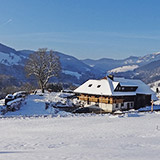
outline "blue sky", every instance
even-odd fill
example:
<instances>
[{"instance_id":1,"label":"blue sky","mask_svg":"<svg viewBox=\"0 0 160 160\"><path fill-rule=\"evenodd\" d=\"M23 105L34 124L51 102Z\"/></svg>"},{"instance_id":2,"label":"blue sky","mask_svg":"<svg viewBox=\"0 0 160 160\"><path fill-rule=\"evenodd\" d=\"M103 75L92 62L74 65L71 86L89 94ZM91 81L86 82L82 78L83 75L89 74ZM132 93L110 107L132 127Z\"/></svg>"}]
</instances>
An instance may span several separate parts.
<instances>
[{"instance_id":1,"label":"blue sky","mask_svg":"<svg viewBox=\"0 0 160 160\"><path fill-rule=\"evenodd\" d=\"M160 51L160 1L158 0L0 0L0 43L2 43L12 47L18 50L23 49L36 49L45 47L71 55L81 59L87 58L98 59L103 57L108 58L113 58L118 59L125 58L129 56L141 56Z\"/></svg>"}]
</instances>

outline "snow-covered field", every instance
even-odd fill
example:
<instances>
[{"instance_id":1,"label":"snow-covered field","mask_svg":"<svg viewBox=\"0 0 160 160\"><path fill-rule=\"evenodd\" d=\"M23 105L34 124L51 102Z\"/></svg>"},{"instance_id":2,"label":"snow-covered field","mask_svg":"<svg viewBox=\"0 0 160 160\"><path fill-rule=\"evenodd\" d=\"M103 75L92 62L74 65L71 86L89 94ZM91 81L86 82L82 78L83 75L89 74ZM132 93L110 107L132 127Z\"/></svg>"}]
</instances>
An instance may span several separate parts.
<instances>
[{"instance_id":1,"label":"snow-covered field","mask_svg":"<svg viewBox=\"0 0 160 160\"><path fill-rule=\"evenodd\" d=\"M158 111L154 113L131 113L121 117L110 115L94 115L90 114L74 115L65 117L27 118L4 118L0 119L0 160L73 160L126 160L151 160L149 159L160 160L160 115Z\"/></svg>"},{"instance_id":2,"label":"snow-covered field","mask_svg":"<svg viewBox=\"0 0 160 160\"><path fill-rule=\"evenodd\" d=\"M148 160L152 159L156 160L160 159L160 112L146 113L139 113L135 111L131 111L122 115L117 115L107 114L103 115L99 114L73 114L61 111L60 113L54 109L48 108L50 109L45 110L45 102L60 102L67 105L69 102L64 99L68 94L60 93L45 93L42 97L41 93L37 93L37 95L29 95L22 104L22 107L17 112L9 112L3 116L0 116L0 160L74 160ZM2 99L0 102L0 106L2 106L4 102ZM38 117L37 115L42 115Z\"/></svg>"}]
</instances>

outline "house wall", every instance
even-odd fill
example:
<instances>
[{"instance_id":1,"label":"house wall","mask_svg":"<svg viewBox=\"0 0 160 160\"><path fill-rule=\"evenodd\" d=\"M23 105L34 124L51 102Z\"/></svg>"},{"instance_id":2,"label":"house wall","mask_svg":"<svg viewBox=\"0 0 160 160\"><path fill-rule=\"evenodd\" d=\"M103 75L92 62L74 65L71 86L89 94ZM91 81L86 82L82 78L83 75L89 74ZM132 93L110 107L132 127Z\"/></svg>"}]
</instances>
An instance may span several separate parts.
<instances>
[{"instance_id":1,"label":"house wall","mask_svg":"<svg viewBox=\"0 0 160 160\"><path fill-rule=\"evenodd\" d=\"M115 103L114 102L112 111L121 110L127 110L135 108L134 107L134 101L130 101L130 102L119 103Z\"/></svg>"},{"instance_id":2,"label":"house wall","mask_svg":"<svg viewBox=\"0 0 160 160\"><path fill-rule=\"evenodd\" d=\"M105 111L106 112L113 112L113 104L111 104L99 103L99 107Z\"/></svg>"},{"instance_id":3,"label":"house wall","mask_svg":"<svg viewBox=\"0 0 160 160\"><path fill-rule=\"evenodd\" d=\"M133 100L132 102L116 103L111 104L99 103L91 102L88 104L87 105L87 101L82 101L82 102L85 108L86 107L91 107L91 106L95 108L95 107L99 108L98 107L102 109L106 112L113 112L119 110L126 110L134 108L134 104Z\"/></svg>"},{"instance_id":4,"label":"house wall","mask_svg":"<svg viewBox=\"0 0 160 160\"><path fill-rule=\"evenodd\" d=\"M86 101L82 102L84 103L84 107L89 107L93 106L94 107L98 107L102 109L106 112L113 112L119 110L127 110L135 108L134 107L134 101L121 103L115 103L111 104L101 103L90 102L88 105Z\"/></svg>"},{"instance_id":5,"label":"house wall","mask_svg":"<svg viewBox=\"0 0 160 160\"><path fill-rule=\"evenodd\" d=\"M148 106L151 105L151 95L139 94L137 94L135 100L135 108L138 109L142 107L144 107L148 105Z\"/></svg>"},{"instance_id":6,"label":"house wall","mask_svg":"<svg viewBox=\"0 0 160 160\"><path fill-rule=\"evenodd\" d=\"M128 110L129 109L133 109L134 107L134 101L129 101L131 102L124 102L124 106L123 109Z\"/></svg>"},{"instance_id":7,"label":"house wall","mask_svg":"<svg viewBox=\"0 0 160 160\"><path fill-rule=\"evenodd\" d=\"M106 112L112 112L113 110L113 104L112 104L98 103L98 104L94 102L90 102L88 105L87 102L83 102L85 108L86 107L91 107L96 108L94 107L100 108Z\"/></svg>"},{"instance_id":8,"label":"house wall","mask_svg":"<svg viewBox=\"0 0 160 160\"><path fill-rule=\"evenodd\" d=\"M113 104L113 97L98 96L90 95L86 95L80 94L82 95L78 96L79 100L91 102L104 103L109 104Z\"/></svg>"},{"instance_id":9,"label":"house wall","mask_svg":"<svg viewBox=\"0 0 160 160\"><path fill-rule=\"evenodd\" d=\"M141 96L124 96L108 97L101 96L85 95L81 94L79 97L84 107L88 107L92 106L94 107L98 107L102 109L106 112L113 112L117 110L127 110L135 108L136 108L137 103L139 105L140 102L144 104L142 105L146 105L146 98L148 99L149 98L145 95ZM145 99L141 99L142 96ZM145 102L143 102L144 100Z\"/></svg>"}]
</instances>

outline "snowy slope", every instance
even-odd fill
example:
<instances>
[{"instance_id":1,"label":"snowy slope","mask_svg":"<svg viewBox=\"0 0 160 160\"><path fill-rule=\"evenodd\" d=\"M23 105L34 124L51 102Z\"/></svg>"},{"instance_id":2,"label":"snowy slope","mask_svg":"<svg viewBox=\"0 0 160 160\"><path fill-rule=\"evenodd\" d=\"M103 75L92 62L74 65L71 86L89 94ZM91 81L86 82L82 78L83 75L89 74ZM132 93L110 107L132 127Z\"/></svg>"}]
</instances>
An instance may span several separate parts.
<instances>
[{"instance_id":1,"label":"snowy slope","mask_svg":"<svg viewBox=\"0 0 160 160\"><path fill-rule=\"evenodd\" d=\"M149 84L149 85L154 92L156 92L157 87L158 88L160 92L160 80L159 80L157 81L156 81L152 83Z\"/></svg>"},{"instance_id":2,"label":"snowy slope","mask_svg":"<svg viewBox=\"0 0 160 160\"><path fill-rule=\"evenodd\" d=\"M8 66L13 65L17 65L21 62L22 58L22 57L17 55L13 53L6 53L0 52L0 63L7 65L10 65Z\"/></svg>"},{"instance_id":3,"label":"snowy slope","mask_svg":"<svg viewBox=\"0 0 160 160\"><path fill-rule=\"evenodd\" d=\"M74 72L66 70L62 70L62 73L64 73L68 75L74 76L78 79L80 79L80 78L82 75L77 72Z\"/></svg>"},{"instance_id":4,"label":"snowy slope","mask_svg":"<svg viewBox=\"0 0 160 160\"><path fill-rule=\"evenodd\" d=\"M123 72L132 71L140 66L136 65L126 65L128 66L124 66L112 69L113 70L108 71L108 73L114 73Z\"/></svg>"},{"instance_id":5,"label":"snowy slope","mask_svg":"<svg viewBox=\"0 0 160 160\"><path fill-rule=\"evenodd\" d=\"M45 108L45 103L48 102L54 102L54 103L58 102L65 103L65 98L62 97L66 94L60 93L48 93L48 92L43 94L43 97L42 94L39 90L37 94L38 95L29 95L22 104L20 110L18 110L14 112L7 112L5 115L5 117L10 116L38 116L42 115L55 114L55 112L58 112L53 108L49 108L47 111ZM3 102L4 103L3 99L1 102L0 100L0 105L1 107ZM60 111L59 116L61 113ZM65 114L67 114L66 112Z\"/></svg>"},{"instance_id":6,"label":"snowy slope","mask_svg":"<svg viewBox=\"0 0 160 160\"><path fill-rule=\"evenodd\" d=\"M48 114L46 110L45 109L45 103L43 99L44 99L44 97L37 95L32 95L28 96L20 109L20 110L13 112L8 112L5 116L13 115L11 116L19 115L17 116L22 115L30 116L33 115L39 115Z\"/></svg>"},{"instance_id":7,"label":"snowy slope","mask_svg":"<svg viewBox=\"0 0 160 160\"><path fill-rule=\"evenodd\" d=\"M160 115L158 112L151 114L147 113L135 114L130 113L124 117L113 116L109 115L87 115L64 117L58 117L50 118L52 117L40 118L10 118L0 119L0 126L1 130L0 135L0 160L70 160L152 160L150 159L159 160L160 156L159 152L160 148Z\"/></svg>"},{"instance_id":8,"label":"snowy slope","mask_svg":"<svg viewBox=\"0 0 160 160\"><path fill-rule=\"evenodd\" d=\"M0 43L0 64L3 64L8 66L17 65L25 65L21 62L28 57L26 56L28 55L22 54L23 53L17 51L14 49L4 45Z\"/></svg>"},{"instance_id":9,"label":"snowy slope","mask_svg":"<svg viewBox=\"0 0 160 160\"><path fill-rule=\"evenodd\" d=\"M152 62L156 60L160 60L160 52L156 52L156 53L149 54L142 57L139 57L138 61L137 59L137 63L141 63L146 64Z\"/></svg>"}]
</instances>

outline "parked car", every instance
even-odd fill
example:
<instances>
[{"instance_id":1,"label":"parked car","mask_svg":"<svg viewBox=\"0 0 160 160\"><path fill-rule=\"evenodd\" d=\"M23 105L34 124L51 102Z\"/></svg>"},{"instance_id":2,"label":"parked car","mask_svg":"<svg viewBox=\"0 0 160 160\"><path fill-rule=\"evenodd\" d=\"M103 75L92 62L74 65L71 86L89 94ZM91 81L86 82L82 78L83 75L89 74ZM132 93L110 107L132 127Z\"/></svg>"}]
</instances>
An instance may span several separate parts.
<instances>
[{"instance_id":1,"label":"parked car","mask_svg":"<svg viewBox=\"0 0 160 160\"><path fill-rule=\"evenodd\" d=\"M15 92L13 95L15 99L18 98L24 98L27 94L27 92L25 91L18 91L20 92Z\"/></svg>"},{"instance_id":2,"label":"parked car","mask_svg":"<svg viewBox=\"0 0 160 160\"><path fill-rule=\"evenodd\" d=\"M8 102L14 100L15 97L13 96L15 95L9 94L5 97L5 104L6 106Z\"/></svg>"}]
</instances>

